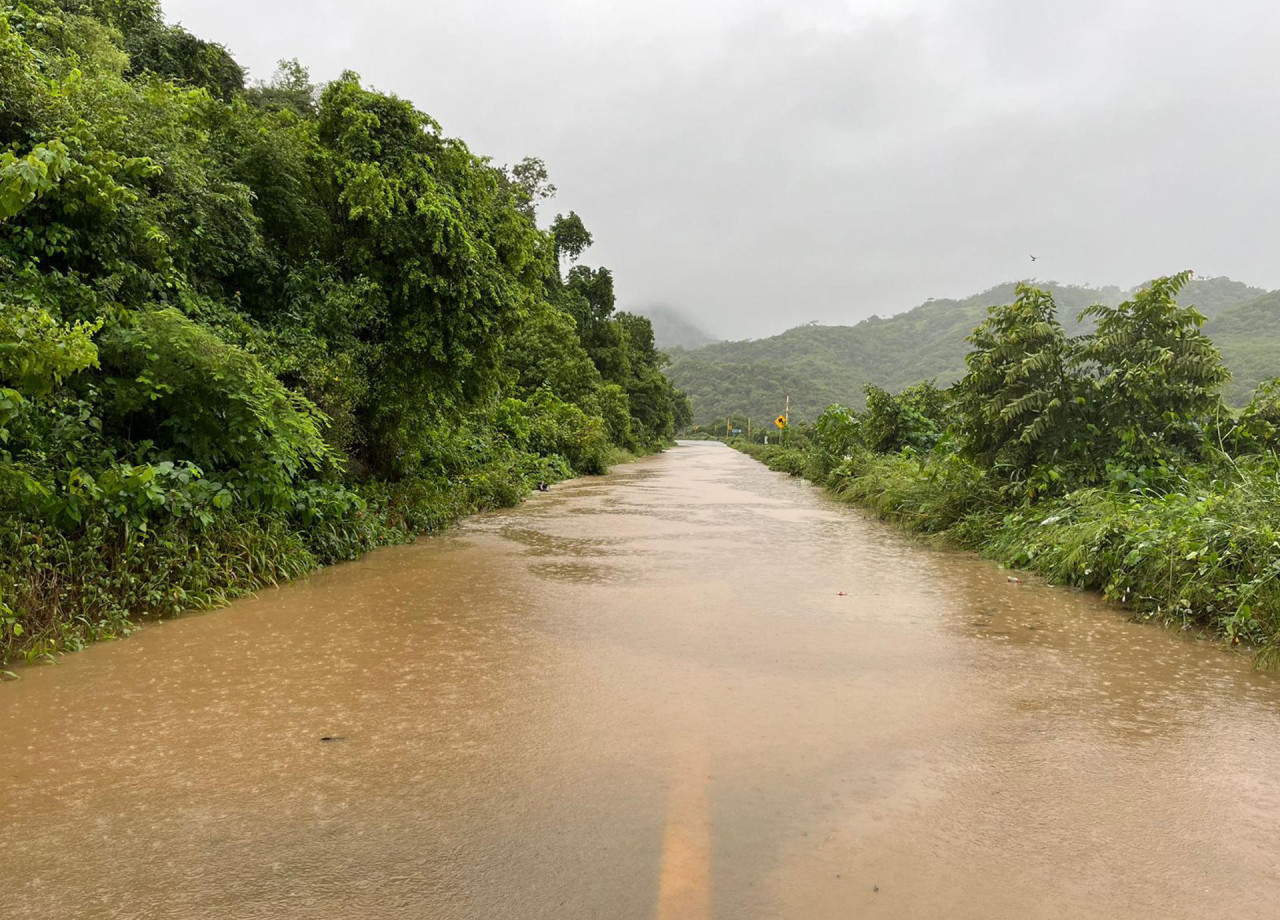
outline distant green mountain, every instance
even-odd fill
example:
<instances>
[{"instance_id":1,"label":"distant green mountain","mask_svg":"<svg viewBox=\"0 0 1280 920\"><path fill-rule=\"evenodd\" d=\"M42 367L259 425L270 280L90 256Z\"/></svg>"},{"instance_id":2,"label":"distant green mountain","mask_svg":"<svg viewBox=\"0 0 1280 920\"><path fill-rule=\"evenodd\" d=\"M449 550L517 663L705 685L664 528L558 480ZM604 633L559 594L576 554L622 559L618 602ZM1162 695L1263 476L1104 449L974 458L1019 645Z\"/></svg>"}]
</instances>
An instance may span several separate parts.
<instances>
[{"instance_id":1,"label":"distant green mountain","mask_svg":"<svg viewBox=\"0 0 1280 920\"><path fill-rule=\"evenodd\" d=\"M811 420L832 402L861 406L864 385L870 382L894 391L923 379L934 378L946 386L964 374L965 339L985 316L988 306L1012 301L1017 283L1008 282L962 300L936 299L889 318L872 317L852 326L801 326L766 339L719 343L675 355L667 374L691 396L696 423L705 424L734 413L767 420L781 411L789 393L793 415ZM1205 329L1217 341L1236 377L1227 394L1232 403L1241 404L1260 380L1280 375L1280 292L1271 293L1224 277L1192 280L1179 299L1197 306L1209 319ZM1091 303L1118 304L1129 292L1114 286L1099 288L1036 282L1054 293L1068 334L1076 334L1084 329L1075 317Z\"/></svg>"},{"instance_id":2,"label":"distant green mountain","mask_svg":"<svg viewBox=\"0 0 1280 920\"><path fill-rule=\"evenodd\" d=\"M664 351L689 350L696 349L722 341L689 320L677 309L663 305L653 305L648 307L638 308L631 311L649 318L653 326L656 347Z\"/></svg>"},{"instance_id":3,"label":"distant green mountain","mask_svg":"<svg viewBox=\"0 0 1280 920\"><path fill-rule=\"evenodd\" d=\"M1218 346L1234 376L1227 388L1227 401L1234 405L1243 405L1260 382L1280 376L1280 291L1274 291L1220 311L1206 323L1205 330Z\"/></svg>"}]
</instances>

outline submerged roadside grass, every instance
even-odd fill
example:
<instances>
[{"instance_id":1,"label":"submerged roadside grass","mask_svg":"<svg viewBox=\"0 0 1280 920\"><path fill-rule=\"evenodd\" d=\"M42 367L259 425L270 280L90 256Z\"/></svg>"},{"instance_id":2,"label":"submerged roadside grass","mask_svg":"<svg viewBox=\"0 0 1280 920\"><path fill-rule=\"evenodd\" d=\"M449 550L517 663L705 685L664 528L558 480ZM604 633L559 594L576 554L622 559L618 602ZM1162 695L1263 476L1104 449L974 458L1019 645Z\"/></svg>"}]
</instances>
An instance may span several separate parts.
<instances>
[{"instance_id":1,"label":"submerged roadside grass","mask_svg":"<svg viewBox=\"0 0 1280 920\"><path fill-rule=\"evenodd\" d=\"M355 559L374 548L411 542L419 536L437 533L473 513L516 505L541 482L556 483L576 475L560 458L524 455L516 462L492 463L450 478L365 483L352 488L351 498L338 513L316 515L308 523L287 515L264 513L226 513L203 526L187 517L141 526L123 526L106 514L84 522L71 536L58 527L25 522L1 533L3 560L0 567L0 666L52 661L61 653L80 650L92 642L126 636L145 622L190 611L216 608L266 587L281 584L335 562ZM608 466L635 461L641 454L613 447ZM0 677L14 677L14 671L4 670Z\"/></svg>"},{"instance_id":2,"label":"submerged roadside grass","mask_svg":"<svg viewBox=\"0 0 1280 920\"><path fill-rule=\"evenodd\" d=\"M1088 488L1010 508L985 470L950 452L880 454L858 449L832 469L819 461L814 450L732 440L730 445L774 469L814 481L840 500L863 507L910 530L939 536L950 545L975 551L1006 566L1038 572L1053 583L1098 591L1108 600L1124 605L1137 619L1153 621L1254 650L1255 667L1280 667L1280 523L1274 512L1280 505L1280 468L1271 454L1185 468L1174 487L1125 491L1109 488Z\"/></svg>"}]
</instances>

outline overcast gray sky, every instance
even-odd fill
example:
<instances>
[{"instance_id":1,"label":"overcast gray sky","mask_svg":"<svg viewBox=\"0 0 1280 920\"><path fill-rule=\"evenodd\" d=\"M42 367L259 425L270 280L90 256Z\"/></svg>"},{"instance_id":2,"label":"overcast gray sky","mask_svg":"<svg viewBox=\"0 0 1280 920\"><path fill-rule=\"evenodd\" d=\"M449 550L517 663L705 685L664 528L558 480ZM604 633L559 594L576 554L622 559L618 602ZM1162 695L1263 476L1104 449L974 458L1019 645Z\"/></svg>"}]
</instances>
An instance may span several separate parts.
<instances>
[{"instance_id":1,"label":"overcast gray sky","mask_svg":"<svg viewBox=\"0 0 1280 920\"><path fill-rule=\"evenodd\" d=\"M576 209L597 239L583 261L612 267L624 308L665 301L723 338L758 337L813 319L838 324L901 311L929 297L965 296L1005 280L1032 276L1072 283L1127 284L1185 268L1280 288L1280 67L1280 4L1265 0L661 0L163 0L168 19L229 47L254 78L269 78L279 58L298 57L323 81L352 68L374 87L409 98L480 153L502 164L529 155L543 157L560 192L548 211Z\"/></svg>"}]
</instances>

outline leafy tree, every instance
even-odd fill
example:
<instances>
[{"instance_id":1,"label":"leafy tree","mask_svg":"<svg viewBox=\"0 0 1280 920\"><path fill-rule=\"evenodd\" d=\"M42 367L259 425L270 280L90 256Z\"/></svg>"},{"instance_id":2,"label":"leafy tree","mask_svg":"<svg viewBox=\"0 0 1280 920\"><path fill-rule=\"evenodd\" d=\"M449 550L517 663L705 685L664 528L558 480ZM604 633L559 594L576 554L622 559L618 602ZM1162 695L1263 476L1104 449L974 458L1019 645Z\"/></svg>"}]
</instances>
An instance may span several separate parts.
<instances>
[{"instance_id":1,"label":"leafy tree","mask_svg":"<svg viewBox=\"0 0 1280 920\"><path fill-rule=\"evenodd\" d=\"M565 290L569 296L565 298L567 310L577 323L584 337L592 335L610 320L615 310L616 303L613 276L609 269L603 267L595 269L579 264L570 269L565 285Z\"/></svg>"},{"instance_id":2,"label":"leafy tree","mask_svg":"<svg viewBox=\"0 0 1280 920\"><path fill-rule=\"evenodd\" d=\"M648 318L621 311L611 324L617 331L624 359L620 362L624 368L622 382L630 400L634 431L642 446L652 447L670 440L679 426L688 422L673 396L674 388L661 370L667 357L657 350L654 344L652 324Z\"/></svg>"},{"instance_id":3,"label":"leafy tree","mask_svg":"<svg viewBox=\"0 0 1280 920\"><path fill-rule=\"evenodd\" d=\"M63 324L53 319L47 311L37 306L10 303L0 299L0 446L9 440L7 425L25 408L27 399L46 396L67 377L98 364L98 351L90 338L98 328L86 322Z\"/></svg>"},{"instance_id":4,"label":"leafy tree","mask_svg":"<svg viewBox=\"0 0 1280 920\"><path fill-rule=\"evenodd\" d=\"M511 398L503 401L498 408L497 421L499 429L507 433L520 448L544 455L559 455L566 459L573 470L591 475L607 471L610 443L603 421L584 412L578 407L562 400L547 388L541 388L524 401Z\"/></svg>"},{"instance_id":5,"label":"leafy tree","mask_svg":"<svg viewBox=\"0 0 1280 920\"><path fill-rule=\"evenodd\" d=\"M496 171L475 157L461 143L443 138L435 122L403 100L364 89L350 72L324 89L318 121L322 158L330 176L329 209L340 239L338 262L345 276L369 278L379 293L386 331L371 368L372 449L375 466L386 471L412 469L416 453L414 431L433 414L492 391L505 336L513 330L530 287L546 274L548 252L537 229L502 198Z\"/></svg>"},{"instance_id":6,"label":"leafy tree","mask_svg":"<svg viewBox=\"0 0 1280 920\"><path fill-rule=\"evenodd\" d=\"M216 335L172 308L140 312L107 332L102 341L102 359L112 394L106 410L137 439L149 439L170 459L188 459L205 468L250 468L255 475L290 480L307 470L326 470L333 459L320 435L321 418L304 399L283 387L253 356L220 340Z\"/></svg>"},{"instance_id":7,"label":"leafy tree","mask_svg":"<svg viewBox=\"0 0 1280 920\"><path fill-rule=\"evenodd\" d=\"M27 396L46 395L67 377L98 364L98 351L92 340L98 325L81 322L66 324L55 321L45 309L29 304L13 304L0 299L0 382L11 385Z\"/></svg>"},{"instance_id":8,"label":"leafy tree","mask_svg":"<svg viewBox=\"0 0 1280 920\"><path fill-rule=\"evenodd\" d=\"M938 388L933 381L925 381L906 388L896 395L874 385L866 386L867 414L862 428L868 448L878 453L888 453L908 448L920 452L931 450L942 438L947 426L946 415L950 400L947 392Z\"/></svg>"},{"instance_id":9,"label":"leafy tree","mask_svg":"<svg viewBox=\"0 0 1280 920\"><path fill-rule=\"evenodd\" d=\"M245 98L256 107L271 111L290 112L300 118L314 117L316 113L319 91L312 79L308 68L295 58L278 61L276 72L270 81L258 83L246 91Z\"/></svg>"},{"instance_id":10,"label":"leafy tree","mask_svg":"<svg viewBox=\"0 0 1280 920\"><path fill-rule=\"evenodd\" d=\"M57 0L57 6L69 13L93 17L120 31L126 39L131 35L149 30L162 23L160 0Z\"/></svg>"},{"instance_id":11,"label":"leafy tree","mask_svg":"<svg viewBox=\"0 0 1280 920\"><path fill-rule=\"evenodd\" d=\"M540 158L527 157L505 171L505 176L516 198L518 210L532 222L536 219L536 210L539 203L554 197L557 192L556 186L550 182L547 167Z\"/></svg>"},{"instance_id":12,"label":"leafy tree","mask_svg":"<svg viewBox=\"0 0 1280 920\"><path fill-rule=\"evenodd\" d=\"M1088 395L1085 383L1076 368L1075 345L1065 334L1057 318L1057 308L1051 292L1020 284L1014 302L990 308L987 318L967 340L974 346L966 358L968 372L955 388L961 419L962 447L967 456L983 464L1009 470L1016 478L1024 478L1041 465L1074 463L1089 440L1091 425L1085 411Z\"/></svg>"},{"instance_id":13,"label":"leafy tree","mask_svg":"<svg viewBox=\"0 0 1280 920\"><path fill-rule=\"evenodd\" d=\"M1220 389L1230 376L1212 342L1202 333L1203 315L1191 307L1180 306L1175 297L1190 279L1190 271L1154 280L1131 299L1117 306L1096 305L1085 310L1080 317L1096 320L1096 331L1081 342L1079 357L1097 381L1091 397L1097 411L1099 435L1087 448L1096 455L1118 458L1129 464L1144 465L1175 454L1197 455L1202 449L1207 422L1221 409Z\"/></svg>"},{"instance_id":14,"label":"leafy tree","mask_svg":"<svg viewBox=\"0 0 1280 920\"><path fill-rule=\"evenodd\" d=\"M183 28L159 23L154 26L127 33L126 44L132 70L137 73L150 72L183 84L205 89L218 100L227 101L244 88L245 71L222 45L199 39Z\"/></svg>"},{"instance_id":15,"label":"leafy tree","mask_svg":"<svg viewBox=\"0 0 1280 920\"><path fill-rule=\"evenodd\" d=\"M1258 385L1249 403L1242 411L1230 431L1229 442L1235 452L1254 452L1264 450L1276 451L1280 446L1280 377Z\"/></svg>"},{"instance_id":16,"label":"leafy tree","mask_svg":"<svg viewBox=\"0 0 1280 920\"><path fill-rule=\"evenodd\" d=\"M625 385L631 370L626 329L614 320L615 296L612 273L605 267L594 269L584 265L576 265L570 270L559 299L561 306L575 321L579 338L605 380Z\"/></svg>"},{"instance_id":17,"label":"leafy tree","mask_svg":"<svg viewBox=\"0 0 1280 920\"><path fill-rule=\"evenodd\" d=\"M544 301L535 301L527 310L524 317L507 342L504 362L514 375L513 384L515 392L525 396L544 388L588 410L598 408L598 395L603 383L602 377L579 339L573 318Z\"/></svg>"},{"instance_id":18,"label":"leafy tree","mask_svg":"<svg viewBox=\"0 0 1280 920\"><path fill-rule=\"evenodd\" d=\"M593 403L599 415L605 423L607 433L612 443L626 449L635 450L642 447L635 430L636 426L631 414L631 401L626 391L619 384L606 382L594 394ZM677 403L684 397L677 392Z\"/></svg>"},{"instance_id":19,"label":"leafy tree","mask_svg":"<svg viewBox=\"0 0 1280 920\"><path fill-rule=\"evenodd\" d=\"M561 268L577 260L585 250L592 245L593 239L579 216L573 210L566 215L558 214L552 224L551 231L554 240L556 261L557 266Z\"/></svg>"},{"instance_id":20,"label":"leafy tree","mask_svg":"<svg viewBox=\"0 0 1280 920\"><path fill-rule=\"evenodd\" d=\"M82 17L91 17L119 31L123 38L123 47L128 55L131 74L152 73L180 83L205 89L218 99L228 101L244 87L244 71L223 46L199 39L183 28L163 23L159 0L58 0L62 9Z\"/></svg>"},{"instance_id":21,"label":"leafy tree","mask_svg":"<svg viewBox=\"0 0 1280 920\"><path fill-rule=\"evenodd\" d=\"M860 414L845 406L832 404L815 421L811 450L816 466L815 472L825 475L835 468L864 443L863 435L864 423Z\"/></svg>"}]
</instances>

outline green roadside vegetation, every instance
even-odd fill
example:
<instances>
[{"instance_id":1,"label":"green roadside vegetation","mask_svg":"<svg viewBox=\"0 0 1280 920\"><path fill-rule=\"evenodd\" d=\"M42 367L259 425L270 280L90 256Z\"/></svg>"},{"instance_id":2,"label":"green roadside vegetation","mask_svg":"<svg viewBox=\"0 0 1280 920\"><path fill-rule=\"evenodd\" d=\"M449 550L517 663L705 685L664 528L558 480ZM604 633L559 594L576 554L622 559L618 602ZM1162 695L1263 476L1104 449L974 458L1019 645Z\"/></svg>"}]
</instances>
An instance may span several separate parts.
<instances>
[{"instance_id":1,"label":"green roadside vegetation","mask_svg":"<svg viewBox=\"0 0 1280 920\"><path fill-rule=\"evenodd\" d=\"M865 411L832 404L813 423L728 441L778 471L806 477L838 496L916 531L932 534L1013 567L1035 570L1054 583L1095 590L1133 610L1135 615L1252 647L1258 667L1277 667L1280 659L1280 379L1261 384L1243 410L1226 409L1220 397L1229 377L1216 346L1202 330L1204 316L1176 300L1189 275L1157 279L1125 302L1083 310L1091 332L1067 335L1051 292L1021 285L1010 304L993 307L970 337L965 376L945 390L926 380L895 393L868 385Z\"/></svg>"},{"instance_id":2,"label":"green roadside vegetation","mask_svg":"<svg viewBox=\"0 0 1280 920\"><path fill-rule=\"evenodd\" d=\"M319 87L298 62L284 62L272 81L251 85L227 50L164 23L156 0L30 0L0 5L0 663L46 657L128 631L142 618L208 606L384 544L405 541L479 509L515 504L534 483L604 472L617 457L660 450L689 418L688 402L665 378L649 320L615 310L612 274L578 263L592 237L573 211L540 229L535 210L555 193L540 160L500 168L471 151L408 101L368 88L352 72Z\"/></svg>"}]
</instances>

